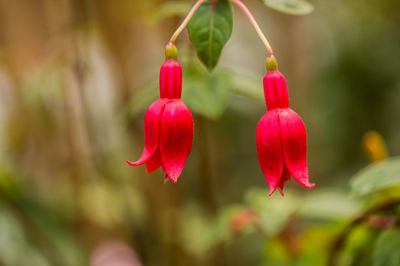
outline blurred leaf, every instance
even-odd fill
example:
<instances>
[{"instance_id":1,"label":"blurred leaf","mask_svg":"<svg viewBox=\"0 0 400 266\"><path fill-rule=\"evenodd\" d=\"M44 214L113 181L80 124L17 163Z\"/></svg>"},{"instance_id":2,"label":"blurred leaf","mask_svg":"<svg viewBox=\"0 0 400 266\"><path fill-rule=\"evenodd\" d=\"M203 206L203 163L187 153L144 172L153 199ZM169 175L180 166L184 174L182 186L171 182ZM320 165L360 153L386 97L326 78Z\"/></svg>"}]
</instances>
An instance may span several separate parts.
<instances>
[{"instance_id":1,"label":"blurred leaf","mask_svg":"<svg viewBox=\"0 0 400 266\"><path fill-rule=\"evenodd\" d=\"M263 78L252 75L238 72L236 72L232 74L232 82L233 84L232 91L236 93L253 99L260 102L265 103L264 94L262 84L262 79Z\"/></svg>"},{"instance_id":2,"label":"blurred leaf","mask_svg":"<svg viewBox=\"0 0 400 266\"><path fill-rule=\"evenodd\" d=\"M396 185L400 185L400 160L399 156L394 158L390 158L384 161L378 163L372 164L363 169L354 176L351 181L351 185L352 193L358 196L364 195L376 192L390 187Z\"/></svg>"},{"instance_id":3,"label":"blurred leaf","mask_svg":"<svg viewBox=\"0 0 400 266\"><path fill-rule=\"evenodd\" d=\"M246 203L252 208L258 211L260 215L260 221L266 233L273 235L279 232L282 228L294 214L303 216L307 218L314 218L325 219L335 221L339 219L352 217L360 212L360 204L355 200L350 198L345 194L338 191L330 191L328 190L308 193L304 196L297 195L290 191L286 192L284 198L277 194L269 197L267 190L257 189L251 189L246 194Z\"/></svg>"},{"instance_id":4,"label":"blurred leaf","mask_svg":"<svg viewBox=\"0 0 400 266\"><path fill-rule=\"evenodd\" d=\"M396 266L400 265L400 229L391 229L382 233L377 240L373 254L373 266Z\"/></svg>"},{"instance_id":5,"label":"blurred leaf","mask_svg":"<svg viewBox=\"0 0 400 266\"><path fill-rule=\"evenodd\" d=\"M82 200L81 199L82 208L87 219L92 221L93 224L96 224L110 229L123 223L127 217L125 202L121 196L123 192L120 188L117 188L109 182L101 180L97 180L88 182L83 186L81 186L81 190Z\"/></svg>"},{"instance_id":6,"label":"blurred leaf","mask_svg":"<svg viewBox=\"0 0 400 266\"><path fill-rule=\"evenodd\" d=\"M129 117L135 117L142 113L143 112L145 112L151 103L156 100L159 95L158 82L158 77L154 77L153 81L146 85L135 93L128 103L127 109L126 111Z\"/></svg>"},{"instance_id":7,"label":"blurred leaf","mask_svg":"<svg viewBox=\"0 0 400 266\"><path fill-rule=\"evenodd\" d=\"M265 264L265 265L274 266L285 266L290 265L290 254L289 254L287 249L280 239L276 238L270 238L266 243L264 248L263 257Z\"/></svg>"},{"instance_id":8,"label":"blurred leaf","mask_svg":"<svg viewBox=\"0 0 400 266\"><path fill-rule=\"evenodd\" d=\"M196 12L188 25L188 29L190 38L200 59L208 69L210 72L217 64L223 48L231 36L233 24L232 15L232 9L230 3L226 0L219 0L218 2L212 3L208 1L202 4Z\"/></svg>"},{"instance_id":9,"label":"blurred leaf","mask_svg":"<svg viewBox=\"0 0 400 266\"><path fill-rule=\"evenodd\" d=\"M301 265L316 266L325 265L328 254L327 254L330 249L332 242L333 238L337 235L338 231L337 224L332 223L328 225L322 226L313 226L308 230L300 234L297 242L300 254L296 261L296 266Z\"/></svg>"},{"instance_id":10,"label":"blurred leaf","mask_svg":"<svg viewBox=\"0 0 400 266\"><path fill-rule=\"evenodd\" d=\"M209 118L214 119L218 118L226 108L228 95L231 88L231 75L225 71L219 71L211 74L198 72L191 75L190 73L184 76L183 84L184 88L182 94L183 101L195 112L203 115Z\"/></svg>"},{"instance_id":11,"label":"blurred leaf","mask_svg":"<svg viewBox=\"0 0 400 266\"><path fill-rule=\"evenodd\" d=\"M265 232L269 235L274 235L278 233L283 227L289 219L292 214L294 214L298 207L298 200L293 193L285 193L284 198L277 194L275 194L270 197L268 195L268 191L265 189L252 189L247 192L245 196L245 200L249 205L252 208L259 212L260 216L260 224Z\"/></svg>"},{"instance_id":12,"label":"blurred leaf","mask_svg":"<svg viewBox=\"0 0 400 266\"><path fill-rule=\"evenodd\" d=\"M21 194L20 187L20 185L16 182L15 177L16 173L13 173L14 169L10 169L12 168L7 166L3 163L0 163L0 193L5 195L8 197L15 199L19 198Z\"/></svg>"},{"instance_id":13,"label":"blurred leaf","mask_svg":"<svg viewBox=\"0 0 400 266\"><path fill-rule=\"evenodd\" d=\"M40 252L33 244L29 242L24 233L24 230L20 221L14 217L13 212L9 210L0 204L0 264L10 266L16 265L25 266L33 265L38 266L49 266L50 264L46 259Z\"/></svg>"},{"instance_id":14,"label":"blurred leaf","mask_svg":"<svg viewBox=\"0 0 400 266\"><path fill-rule=\"evenodd\" d=\"M68 227L60 220L61 216L49 211L49 210L31 198L23 198L17 202L9 204L13 209L11 213L16 216L9 215L0 204L0 232L2 236L0 239L0 262L10 262L5 265L19 265L23 266L38 265L49 266L47 265L73 266L88 265L84 257L83 250ZM1 254L7 251L7 255Z\"/></svg>"},{"instance_id":15,"label":"blurred leaf","mask_svg":"<svg viewBox=\"0 0 400 266\"><path fill-rule=\"evenodd\" d=\"M361 209L360 203L355 200L354 198L350 198L347 194L337 191L332 191L327 190L323 191L320 191L309 193L303 201L299 210L299 213L305 216L310 217L327 219L332 220L337 220L343 218L350 218L356 215Z\"/></svg>"},{"instance_id":16,"label":"blurred leaf","mask_svg":"<svg viewBox=\"0 0 400 266\"><path fill-rule=\"evenodd\" d=\"M372 230L366 226L362 225L353 229L351 233L348 237L346 245L342 249L341 253L338 260L338 265L371 265L367 263L370 260L373 249L373 244L377 237L377 232L379 231Z\"/></svg>"},{"instance_id":17,"label":"blurred leaf","mask_svg":"<svg viewBox=\"0 0 400 266\"><path fill-rule=\"evenodd\" d=\"M41 241L48 251L47 257L50 257L58 265L71 265L82 266L87 264L83 248L72 233L71 229L66 222L61 218L65 218L60 213L50 210L38 202L30 198L25 198L20 201L20 205L27 218L27 221L30 225L29 230L40 236Z\"/></svg>"},{"instance_id":18,"label":"blurred leaf","mask_svg":"<svg viewBox=\"0 0 400 266\"><path fill-rule=\"evenodd\" d=\"M166 18L173 16L178 16L187 14L190 10L191 6L191 4L186 2L167 2L163 4L162 4L160 8L154 13L151 15L150 19L152 23L156 23Z\"/></svg>"},{"instance_id":19,"label":"blurred leaf","mask_svg":"<svg viewBox=\"0 0 400 266\"><path fill-rule=\"evenodd\" d=\"M271 8L281 12L293 15L304 15L308 14L312 12L314 8L313 5L306 1L302 0L261 0L264 4Z\"/></svg>"},{"instance_id":20,"label":"blurred leaf","mask_svg":"<svg viewBox=\"0 0 400 266\"><path fill-rule=\"evenodd\" d=\"M232 205L221 210L216 219L212 219L206 214L202 210L199 206L193 205L188 205L181 214L181 237L182 245L189 253L199 257L204 257L213 247L222 242L229 240L232 235L230 224L233 215L244 208L242 205Z\"/></svg>"},{"instance_id":21,"label":"blurred leaf","mask_svg":"<svg viewBox=\"0 0 400 266\"><path fill-rule=\"evenodd\" d=\"M213 231L213 223L201 210L198 206L188 206L182 213L182 218L179 220L183 222L180 224L181 229L181 235L182 247L188 252L196 256L201 257L205 255L212 247L217 241Z\"/></svg>"}]
</instances>

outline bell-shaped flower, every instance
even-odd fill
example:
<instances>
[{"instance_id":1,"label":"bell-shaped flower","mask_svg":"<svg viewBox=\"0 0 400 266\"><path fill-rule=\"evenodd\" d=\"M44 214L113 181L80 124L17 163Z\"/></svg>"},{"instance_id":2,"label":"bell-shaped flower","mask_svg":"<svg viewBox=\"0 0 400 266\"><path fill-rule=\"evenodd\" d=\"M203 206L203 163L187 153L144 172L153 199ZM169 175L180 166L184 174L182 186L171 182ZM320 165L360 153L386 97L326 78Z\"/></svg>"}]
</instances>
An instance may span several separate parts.
<instances>
[{"instance_id":1,"label":"bell-shaped flower","mask_svg":"<svg viewBox=\"0 0 400 266\"><path fill-rule=\"evenodd\" d=\"M270 189L270 196L278 188L283 196L283 189L284 183L290 180L291 176L302 185L308 188L312 188L315 184L310 184L306 156L307 145L306 140L306 130L303 122L298 114L289 108L288 92L286 82L284 77L276 68L272 71L268 71L263 80L265 98L268 110L259 122L256 135L256 140L259 162Z\"/></svg>"},{"instance_id":2,"label":"bell-shaped flower","mask_svg":"<svg viewBox=\"0 0 400 266\"><path fill-rule=\"evenodd\" d=\"M146 113L144 130L145 140L145 147L140 159L134 162L126 161L129 165L134 166L146 164L147 172L152 172L161 166L166 173L165 182L169 179L176 183L182 171L187 158L191 150L193 135L193 120L191 112L185 104L181 101L182 81L182 69L180 63L174 59L167 59L163 64L160 71L160 99L151 104Z\"/></svg>"}]
</instances>

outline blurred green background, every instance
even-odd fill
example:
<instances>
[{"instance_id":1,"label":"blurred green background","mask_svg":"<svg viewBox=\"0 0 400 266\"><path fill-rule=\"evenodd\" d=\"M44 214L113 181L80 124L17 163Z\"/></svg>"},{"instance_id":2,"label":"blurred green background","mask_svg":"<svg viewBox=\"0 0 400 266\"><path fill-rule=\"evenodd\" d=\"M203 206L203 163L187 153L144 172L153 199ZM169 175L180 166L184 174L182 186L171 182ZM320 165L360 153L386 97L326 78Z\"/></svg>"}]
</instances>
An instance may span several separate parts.
<instances>
[{"instance_id":1,"label":"blurred green background","mask_svg":"<svg viewBox=\"0 0 400 266\"><path fill-rule=\"evenodd\" d=\"M215 71L209 74L196 57L186 32L178 39L179 58L183 67L183 99L194 115L195 129L193 148L178 183L164 185L161 169L147 175L144 167L129 167L124 161L138 159L144 146L143 122L146 109L158 96L158 71L164 59L164 46L194 1L184 1L172 5L160 0L0 0L0 266L56 266L227 265L281 266L286 265L400 265L400 231L399 227L400 175L400 143L400 0L313 0L314 12L306 16L293 16L275 11L256 0L244 0L274 47L280 70L287 78L291 106L304 120L308 135L308 160L311 182L317 185L311 190L305 189L292 180L286 185L283 199L278 192L269 198L267 184L258 164L255 140L257 122L265 112L262 84L266 51L247 19L240 10L234 7L234 30Z\"/></svg>"}]
</instances>

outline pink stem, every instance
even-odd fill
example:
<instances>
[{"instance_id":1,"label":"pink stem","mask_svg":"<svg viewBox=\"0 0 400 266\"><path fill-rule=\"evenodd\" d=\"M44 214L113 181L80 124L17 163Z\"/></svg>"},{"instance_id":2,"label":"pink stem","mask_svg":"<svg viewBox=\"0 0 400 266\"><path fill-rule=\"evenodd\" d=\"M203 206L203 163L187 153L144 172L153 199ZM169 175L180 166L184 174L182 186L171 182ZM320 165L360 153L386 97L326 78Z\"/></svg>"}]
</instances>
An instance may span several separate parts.
<instances>
[{"instance_id":1,"label":"pink stem","mask_svg":"<svg viewBox=\"0 0 400 266\"><path fill-rule=\"evenodd\" d=\"M184 20L174 33L170 39L169 43L171 43L173 44L177 38L187 25L194 14L201 4L205 2L207 0L198 0L192 8Z\"/></svg>"},{"instance_id":2,"label":"pink stem","mask_svg":"<svg viewBox=\"0 0 400 266\"><path fill-rule=\"evenodd\" d=\"M245 5L239 0L231 0L229 1L235 4L242 9L245 14L246 14L256 31L259 37L264 44L268 51L269 55L269 57L273 57L274 56L272 48L265 36L262 32L256 21L251 13Z\"/></svg>"}]
</instances>

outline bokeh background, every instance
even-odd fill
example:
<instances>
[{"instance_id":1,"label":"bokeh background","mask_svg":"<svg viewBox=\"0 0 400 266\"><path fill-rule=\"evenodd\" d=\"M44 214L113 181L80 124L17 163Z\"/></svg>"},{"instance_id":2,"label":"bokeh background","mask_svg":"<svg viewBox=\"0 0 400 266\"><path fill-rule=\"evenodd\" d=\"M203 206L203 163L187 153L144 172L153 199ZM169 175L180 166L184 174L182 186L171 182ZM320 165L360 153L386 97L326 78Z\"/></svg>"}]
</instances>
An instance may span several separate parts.
<instances>
[{"instance_id":1,"label":"bokeh background","mask_svg":"<svg viewBox=\"0 0 400 266\"><path fill-rule=\"evenodd\" d=\"M291 106L304 120L308 135L308 159L311 182L317 184L311 191L292 181L287 184L283 199L278 192L269 198L267 184L258 164L255 140L257 122L265 112L262 87L266 51L244 14L234 6L234 31L214 72L209 74L196 57L186 32L178 39L179 58L184 70L183 99L194 115L195 129L193 148L178 183L164 183L161 169L147 175L144 167L129 167L124 161L138 159L144 146L143 122L146 109L158 96L158 73L164 58L164 47L193 1L182 1L172 7L159 0L0 0L0 266L85 265L99 266L180 265L400 265L399 255L382 264L388 257L384 250L400 250L399 211L396 202L400 193L397 186L357 196L357 188L365 182L351 183L358 171L375 161L400 154L400 4L397 0L313 0L314 12L305 16L293 16L273 11L257 0L244 0L255 17L274 48L280 69L287 79ZM399 175L399 162L392 164L391 176ZM375 204L383 204L376 214L368 209ZM346 232L360 214L366 215ZM380 175L371 178L379 185Z\"/></svg>"}]
</instances>

